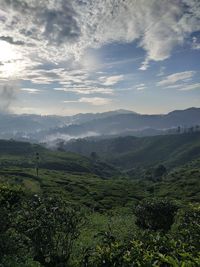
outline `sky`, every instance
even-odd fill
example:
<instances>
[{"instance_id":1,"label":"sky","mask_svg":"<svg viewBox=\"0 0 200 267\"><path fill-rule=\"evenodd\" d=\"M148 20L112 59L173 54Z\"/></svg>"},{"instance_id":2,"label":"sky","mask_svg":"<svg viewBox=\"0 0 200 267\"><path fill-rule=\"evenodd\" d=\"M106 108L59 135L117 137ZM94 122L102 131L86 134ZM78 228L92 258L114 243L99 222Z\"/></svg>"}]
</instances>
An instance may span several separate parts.
<instances>
[{"instance_id":1,"label":"sky","mask_svg":"<svg viewBox=\"0 0 200 267\"><path fill-rule=\"evenodd\" d=\"M37 0L0 0L0 112L8 112L20 114L48 114L67 115L90 112L101 112L118 109L126 109L147 114L166 113L176 109L185 109L191 107L200 107L200 0L194 0Z\"/></svg>"}]
</instances>

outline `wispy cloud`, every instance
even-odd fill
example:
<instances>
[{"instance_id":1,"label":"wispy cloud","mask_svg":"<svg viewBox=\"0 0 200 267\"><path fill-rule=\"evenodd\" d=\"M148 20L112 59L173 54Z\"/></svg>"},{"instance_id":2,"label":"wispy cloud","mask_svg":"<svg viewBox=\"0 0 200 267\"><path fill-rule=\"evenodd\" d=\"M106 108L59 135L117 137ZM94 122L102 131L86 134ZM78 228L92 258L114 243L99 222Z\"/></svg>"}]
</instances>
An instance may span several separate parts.
<instances>
[{"instance_id":1,"label":"wispy cloud","mask_svg":"<svg viewBox=\"0 0 200 267\"><path fill-rule=\"evenodd\" d=\"M124 80L124 76L122 75L113 75L115 76L111 76L105 77L107 76L103 77L105 76L101 77L99 77L99 81L100 81L102 85L107 86L115 85L115 84L119 83L119 82Z\"/></svg>"},{"instance_id":2,"label":"wispy cloud","mask_svg":"<svg viewBox=\"0 0 200 267\"><path fill-rule=\"evenodd\" d=\"M20 90L24 92L26 92L30 94L37 94L41 92L42 90L31 88L21 88Z\"/></svg>"},{"instance_id":3,"label":"wispy cloud","mask_svg":"<svg viewBox=\"0 0 200 267\"><path fill-rule=\"evenodd\" d=\"M193 37L192 42L192 47L193 49L198 50L200 49L200 39L196 38L198 37Z\"/></svg>"},{"instance_id":4,"label":"wispy cloud","mask_svg":"<svg viewBox=\"0 0 200 267\"><path fill-rule=\"evenodd\" d=\"M181 91L188 91L196 89L200 89L200 83L192 83L194 84L189 84L185 86L180 86L179 89Z\"/></svg>"},{"instance_id":5,"label":"wispy cloud","mask_svg":"<svg viewBox=\"0 0 200 267\"><path fill-rule=\"evenodd\" d=\"M137 86L135 87L137 91L141 91L146 89L147 88L144 83L140 83L142 84L135 85Z\"/></svg>"},{"instance_id":6,"label":"wispy cloud","mask_svg":"<svg viewBox=\"0 0 200 267\"><path fill-rule=\"evenodd\" d=\"M159 77L164 76L165 72L165 69L167 69L163 66L161 66L159 71L157 75L157 77Z\"/></svg>"},{"instance_id":7,"label":"wispy cloud","mask_svg":"<svg viewBox=\"0 0 200 267\"><path fill-rule=\"evenodd\" d=\"M172 74L167 76L162 80L158 82L157 83L158 86L169 86L181 81L181 82L184 81L189 81L196 73L196 71L184 71L186 72L181 72Z\"/></svg>"},{"instance_id":8,"label":"wispy cloud","mask_svg":"<svg viewBox=\"0 0 200 267\"><path fill-rule=\"evenodd\" d=\"M112 100L107 98L93 97L88 98L84 97L81 98L77 100L65 100L64 103L85 103L96 106L108 105L109 104L113 101Z\"/></svg>"},{"instance_id":9,"label":"wispy cloud","mask_svg":"<svg viewBox=\"0 0 200 267\"><path fill-rule=\"evenodd\" d=\"M110 95L114 94L114 90L110 88L93 87L87 87L89 88L82 87L84 88L73 86L70 88L54 88L55 91L74 92L72 93L79 94L87 95L92 94L106 94Z\"/></svg>"}]
</instances>

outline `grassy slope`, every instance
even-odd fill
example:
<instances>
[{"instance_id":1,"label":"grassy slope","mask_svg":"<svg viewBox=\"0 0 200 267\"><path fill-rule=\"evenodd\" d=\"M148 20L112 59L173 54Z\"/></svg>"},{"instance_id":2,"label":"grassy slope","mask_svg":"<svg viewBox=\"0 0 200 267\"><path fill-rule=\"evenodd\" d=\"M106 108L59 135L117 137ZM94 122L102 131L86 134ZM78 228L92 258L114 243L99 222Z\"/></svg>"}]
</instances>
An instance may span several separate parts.
<instances>
[{"instance_id":1,"label":"grassy slope","mask_svg":"<svg viewBox=\"0 0 200 267\"><path fill-rule=\"evenodd\" d=\"M125 179L120 179L119 174L113 167L105 163L99 162L95 162L85 157L71 153L50 151L40 146L27 143L10 141L0 141L0 182L8 182L12 184L18 184L33 192L37 193L60 194L61 192L71 201L82 204L96 210L108 209L119 205L124 206L137 200L143 198L143 194L137 192L138 188L136 184ZM35 153L39 151L40 159L39 177L36 176L35 165ZM115 179L111 179L113 175ZM130 191L126 191L128 187Z\"/></svg>"}]
</instances>

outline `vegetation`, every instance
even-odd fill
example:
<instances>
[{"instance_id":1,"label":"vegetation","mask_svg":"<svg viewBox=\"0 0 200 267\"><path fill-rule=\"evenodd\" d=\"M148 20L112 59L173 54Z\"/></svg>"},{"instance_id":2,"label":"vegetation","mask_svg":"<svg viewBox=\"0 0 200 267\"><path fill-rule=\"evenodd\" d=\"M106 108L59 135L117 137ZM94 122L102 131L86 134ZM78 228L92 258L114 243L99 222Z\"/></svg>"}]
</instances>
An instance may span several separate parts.
<instances>
[{"instance_id":1,"label":"vegetation","mask_svg":"<svg viewBox=\"0 0 200 267\"><path fill-rule=\"evenodd\" d=\"M200 236L200 178L200 159L193 160L193 156L181 165L177 164L174 168L168 166L163 162L149 166L134 168L129 170L125 169L118 170L109 163L103 161L96 152L86 157L62 151L50 151L40 146L31 144L11 141L0 141L0 266L5 267L85 267L104 267L159 266L163 267L174 266L200 266L199 244Z\"/></svg>"},{"instance_id":2,"label":"vegetation","mask_svg":"<svg viewBox=\"0 0 200 267\"><path fill-rule=\"evenodd\" d=\"M82 139L71 141L64 146L66 150L81 154L87 156L94 152L102 159L114 165L127 170L135 168L142 168L146 167L148 168L156 165L163 164L169 168L173 168L176 166L181 166L189 161L194 160L200 157L200 131L173 135L164 135L138 138L133 136L129 136L105 139L101 140L87 139Z\"/></svg>"}]
</instances>

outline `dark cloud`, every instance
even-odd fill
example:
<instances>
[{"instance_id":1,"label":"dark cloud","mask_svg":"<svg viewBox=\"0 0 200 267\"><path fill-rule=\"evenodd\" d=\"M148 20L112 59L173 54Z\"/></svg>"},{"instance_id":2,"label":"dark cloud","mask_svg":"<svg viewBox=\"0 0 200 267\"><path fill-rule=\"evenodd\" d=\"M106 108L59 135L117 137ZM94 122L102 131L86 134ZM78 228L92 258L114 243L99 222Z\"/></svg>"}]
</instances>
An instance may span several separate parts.
<instances>
[{"instance_id":1,"label":"dark cloud","mask_svg":"<svg viewBox=\"0 0 200 267\"><path fill-rule=\"evenodd\" d=\"M73 1L69 1L63 0L52 3L51 1L42 1L14 0L3 0L4 5L3 5L5 9L13 10L16 14L12 16L11 21L9 26L17 27L21 35L30 39L41 41L44 40L50 44L57 45L61 44L66 41L69 42L77 41L77 40L80 35L80 31L79 27L77 23L76 14L72 4ZM14 41L12 37L8 36L2 38L12 44L24 44L24 41ZM28 23L20 23L23 21Z\"/></svg>"},{"instance_id":2,"label":"dark cloud","mask_svg":"<svg viewBox=\"0 0 200 267\"><path fill-rule=\"evenodd\" d=\"M50 9L45 10L39 14L39 20L41 24L45 26L45 30L43 34L45 38L49 40L49 42L58 43L62 43L66 41L76 41L80 35L80 30L77 24L76 18L76 14L71 6L63 2L60 10L48 10Z\"/></svg>"},{"instance_id":3,"label":"dark cloud","mask_svg":"<svg viewBox=\"0 0 200 267\"><path fill-rule=\"evenodd\" d=\"M22 41L17 41L13 40L13 38L9 36L0 36L0 40L2 40L14 45L23 45L26 44Z\"/></svg>"}]
</instances>

